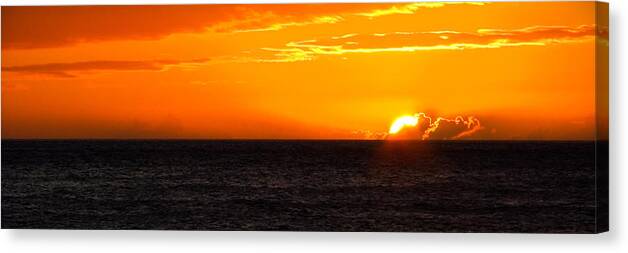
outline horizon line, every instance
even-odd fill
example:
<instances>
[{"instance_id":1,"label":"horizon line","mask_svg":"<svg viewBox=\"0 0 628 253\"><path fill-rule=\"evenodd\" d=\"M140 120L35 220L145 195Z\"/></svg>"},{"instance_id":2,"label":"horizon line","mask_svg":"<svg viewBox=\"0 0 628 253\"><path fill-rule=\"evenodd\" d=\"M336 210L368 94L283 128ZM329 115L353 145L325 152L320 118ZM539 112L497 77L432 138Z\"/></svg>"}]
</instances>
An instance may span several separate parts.
<instances>
[{"instance_id":1,"label":"horizon line","mask_svg":"<svg viewBox=\"0 0 628 253\"><path fill-rule=\"evenodd\" d=\"M422 142L480 142L484 141L489 142L497 142L501 141L510 142L527 142L531 141L538 142L573 142L596 141L608 141L608 139L470 139L460 140L444 139L432 140L410 139L352 139L346 138L342 139L320 138L237 138L0 138L0 141L353 141L376 142L388 141L393 142L405 142L409 141Z\"/></svg>"}]
</instances>

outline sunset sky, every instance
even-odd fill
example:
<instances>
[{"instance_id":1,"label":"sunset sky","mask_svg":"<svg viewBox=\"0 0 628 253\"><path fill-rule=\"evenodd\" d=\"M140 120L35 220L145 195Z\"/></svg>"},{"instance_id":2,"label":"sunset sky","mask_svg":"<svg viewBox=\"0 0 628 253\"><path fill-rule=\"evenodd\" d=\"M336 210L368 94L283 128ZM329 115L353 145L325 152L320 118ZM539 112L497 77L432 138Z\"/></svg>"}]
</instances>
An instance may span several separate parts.
<instances>
[{"instance_id":1,"label":"sunset sky","mask_svg":"<svg viewBox=\"0 0 628 253\"><path fill-rule=\"evenodd\" d=\"M424 3L387 4L316 4L125 6L37 7L2 7L2 138L133 138L286 139L361 139L388 138L393 121L402 116L416 116L418 123L400 130L401 134L422 138L429 128L435 129L425 139L555 139L562 140L595 139L595 116L596 47L608 47L608 27L596 24L596 7L594 2ZM443 117L437 130L428 124L427 118Z\"/></svg>"}]
</instances>

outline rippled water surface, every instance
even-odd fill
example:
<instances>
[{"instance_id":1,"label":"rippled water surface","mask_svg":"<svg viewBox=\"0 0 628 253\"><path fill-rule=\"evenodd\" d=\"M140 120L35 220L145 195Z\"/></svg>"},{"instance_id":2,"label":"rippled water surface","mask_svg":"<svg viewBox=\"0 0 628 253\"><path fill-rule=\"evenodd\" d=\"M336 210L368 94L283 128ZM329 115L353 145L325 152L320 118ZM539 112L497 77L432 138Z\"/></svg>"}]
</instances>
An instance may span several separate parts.
<instances>
[{"instance_id":1,"label":"rippled water surface","mask_svg":"<svg viewBox=\"0 0 628 253\"><path fill-rule=\"evenodd\" d=\"M14 141L2 140L2 228L127 229L250 230L335 231L550 232L593 232L595 224L595 147L593 142L419 142L343 141Z\"/></svg>"}]
</instances>

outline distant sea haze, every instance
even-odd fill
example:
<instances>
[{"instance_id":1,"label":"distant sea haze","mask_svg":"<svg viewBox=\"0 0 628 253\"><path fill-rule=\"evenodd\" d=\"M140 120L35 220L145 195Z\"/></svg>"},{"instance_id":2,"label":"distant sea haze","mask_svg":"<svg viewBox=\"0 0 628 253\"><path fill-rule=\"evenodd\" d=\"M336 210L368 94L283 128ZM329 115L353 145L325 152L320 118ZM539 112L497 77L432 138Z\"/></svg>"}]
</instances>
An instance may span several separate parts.
<instances>
[{"instance_id":1,"label":"distant sea haze","mask_svg":"<svg viewBox=\"0 0 628 253\"><path fill-rule=\"evenodd\" d=\"M238 230L450 232L500 232L589 233L596 232L596 146L594 141L385 141L229 140L5 140L2 145L2 228Z\"/></svg>"}]
</instances>

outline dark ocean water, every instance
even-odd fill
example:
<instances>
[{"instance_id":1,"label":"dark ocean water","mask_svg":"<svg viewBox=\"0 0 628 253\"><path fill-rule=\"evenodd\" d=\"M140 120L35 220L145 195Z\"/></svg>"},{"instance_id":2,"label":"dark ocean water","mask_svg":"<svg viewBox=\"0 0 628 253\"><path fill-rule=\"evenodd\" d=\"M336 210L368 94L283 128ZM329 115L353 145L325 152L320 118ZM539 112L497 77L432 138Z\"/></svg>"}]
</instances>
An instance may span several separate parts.
<instances>
[{"instance_id":1,"label":"dark ocean water","mask_svg":"<svg viewBox=\"0 0 628 253\"><path fill-rule=\"evenodd\" d=\"M2 140L2 228L117 229L255 230L330 231L515 232L558 232L581 233L595 232L595 142L450 142L318 141L16 141Z\"/></svg>"}]
</instances>

